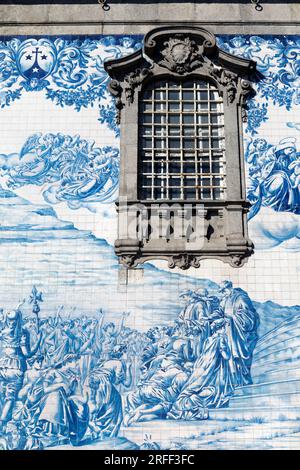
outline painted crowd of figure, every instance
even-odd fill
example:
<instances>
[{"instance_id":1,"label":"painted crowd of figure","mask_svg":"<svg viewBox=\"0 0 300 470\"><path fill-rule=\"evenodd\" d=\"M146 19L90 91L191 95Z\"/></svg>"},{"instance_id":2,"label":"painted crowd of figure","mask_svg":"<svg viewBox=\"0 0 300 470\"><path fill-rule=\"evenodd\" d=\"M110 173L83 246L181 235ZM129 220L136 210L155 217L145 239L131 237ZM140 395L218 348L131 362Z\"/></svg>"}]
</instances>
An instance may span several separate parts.
<instances>
[{"instance_id":1,"label":"painted crowd of figure","mask_svg":"<svg viewBox=\"0 0 300 470\"><path fill-rule=\"evenodd\" d=\"M249 167L249 179L248 198L253 205L250 211L249 219L253 218L259 211L262 206L269 207L276 211L285 211L300 214L300 154L296 148L296 139L292 137L282 139L277 145L272 145L262 138L256 139L248 145L246 156Z\"/></svg>"},{"instance_id":2,"label":"painted crowd of figure","mask_svg":"<svg viewBox=\"0 0 300 470\"><path fill-rule=\"evenodd\" d=\"M100 309L95 316L75 315L75 311L65 314L62 305L53 316L39 317L39 304L43 299L34 287L30 300L33 306L32 315L24 317L21 304L14 310L0 313L0 449L37 449L64 444L78 445L97 439L102 440L118 436L121 425L130 426L137 422L155 419L200 420L209 418L209 408L227 407L236 387L251 384L251 367L253 351L257 341L258 315L247 293L239 288L234 288L230 281L224 281L218 293L214 295L205 290L184 292L181 296L184 306L175 322L169 325L156 326L143 333L124 325L128 314L124 312L118 328L114 323L104 321L105 316Z\"/></svg>"}]
</instances>

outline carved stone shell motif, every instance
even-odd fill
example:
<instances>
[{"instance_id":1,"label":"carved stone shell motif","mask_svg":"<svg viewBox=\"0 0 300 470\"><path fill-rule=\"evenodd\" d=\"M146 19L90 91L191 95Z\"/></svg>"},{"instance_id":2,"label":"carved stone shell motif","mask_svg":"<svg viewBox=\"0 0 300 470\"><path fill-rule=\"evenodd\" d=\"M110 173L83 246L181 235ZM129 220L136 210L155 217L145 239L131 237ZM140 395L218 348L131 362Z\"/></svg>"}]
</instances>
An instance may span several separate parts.
<instances>
[{"instance_id":1,"label":"carved stone shell motif","mask_svg":"<svg viewBox=\"0 0 300 470\"><path fill-rule=\"evenodd\" d=\"M163 52L164 57L172 60L178 65L186 63L190 57L192 52L193 52L193 48L192 43L189 38L182 39L176 38L171 38L165 43L166 47Z\"/></svg>"}]
</instances>

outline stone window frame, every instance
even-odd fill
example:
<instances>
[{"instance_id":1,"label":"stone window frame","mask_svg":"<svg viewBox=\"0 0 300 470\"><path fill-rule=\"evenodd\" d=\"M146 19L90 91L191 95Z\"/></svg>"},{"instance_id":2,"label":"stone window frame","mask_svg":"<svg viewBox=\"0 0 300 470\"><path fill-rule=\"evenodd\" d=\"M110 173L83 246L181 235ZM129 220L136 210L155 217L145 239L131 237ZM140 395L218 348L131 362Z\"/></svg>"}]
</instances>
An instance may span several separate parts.
<instances>
[{"instance_id":1,"label":"stone window frame","mask_svg":"<svg viewBox=\"0 0 300 470\"><path fill-rule=\"evenodd\" d=\"M116 120L120 125L121 150L119 200L117 206L119 219L118 230L118 238L115 242L115 251L119 258L119 262L128 268L134 267L149 260L160 259L167 260L170 268L178 267L185 270L191 267L199 267L201 259L219 259L235 267L243 266L255 249L248 235L247 214L250 205L246 198L246 186L243 144L243 121L245 120L247 99L254 94L252 83L256 76L256 62L234 56L218 48L214 34L200 27L190 27L166 26L157 28L147 33L141 49L130 55L104 62L105 69L110 77L109 90L114 97L117 114ZM202 244L189 243L188 239L174 240L162 237L154 241L149 239L149 235L132 237L127 234L128 218L125 225L122 218L124 209L119 202L126 200L127 206L135 207L140 203L147 206L151 201L140 201L138 196L139 158L139 102L145 85L159 79L182 80L190 77L205 80L215 85L223 99L226 158L226 198L221 200L208 200L180 201L194 204L193 213L202 218L204 229L203 235L204 239ZM164 216L157 208L157 212L151 221L158 220ZM138 225L140 216L138 208L134 216ZM204 208L200 212L195 209L198 203ZM179 217L184 217L184 206ZM164 201L167 205L175 201Z\"/></svg>"}]
</instances>

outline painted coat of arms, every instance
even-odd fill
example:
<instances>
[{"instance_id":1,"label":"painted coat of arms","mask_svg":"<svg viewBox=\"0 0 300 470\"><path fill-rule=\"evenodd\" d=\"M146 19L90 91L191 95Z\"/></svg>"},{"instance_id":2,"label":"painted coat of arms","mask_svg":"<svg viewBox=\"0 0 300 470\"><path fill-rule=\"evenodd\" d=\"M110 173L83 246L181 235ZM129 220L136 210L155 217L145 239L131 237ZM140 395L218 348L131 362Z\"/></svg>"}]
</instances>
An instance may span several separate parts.
<instances>
[{"instance_id":1,"label":"painted coat of arms","mask_svg":"<svg viewBox=\"0 0 300 470\"><path fill-rule=\"evenodd\" d=\"M50 75L54 68L56 59L56 52L51 42L46 39L31 39L24 42L20 48L17 55L17 66L21 75L26 79L28 89L36 89L39 87L43 88L50 83L45 82L45 78Z\"/></svg>"}]
</instances>

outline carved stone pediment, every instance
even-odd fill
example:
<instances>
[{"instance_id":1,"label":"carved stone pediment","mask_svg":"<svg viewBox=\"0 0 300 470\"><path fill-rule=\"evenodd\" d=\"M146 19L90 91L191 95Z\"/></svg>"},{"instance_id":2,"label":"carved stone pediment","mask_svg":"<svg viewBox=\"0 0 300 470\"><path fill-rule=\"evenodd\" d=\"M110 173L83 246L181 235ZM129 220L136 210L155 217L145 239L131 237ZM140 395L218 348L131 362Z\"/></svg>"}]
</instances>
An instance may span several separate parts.
<instances>
[{"instance_id":1,"label":"carved stone pediment","mask_svg":"<svg viewBox=\"0 0 300 470\"><path fill-rule=\"evenodd\" d=\"M160 66L165 67L169 70L176 73L180 75L191 72L194 69L202 66L203 60L198 47L195 41L191 40L188 36L184 37L183 35L175 35L174 37L170 37L169 40L164 43L164 47L161 51L161 55L164 57L158 62Z\"/></svg>"},{"instance_id":2,"label":"carved stone pediment","mask_svg":"<svg viewBox=\"0 0 300 470\"><path fill-rule=\"evenodd\" d=\"M200 27L165 26L154 29L145 36L142 49L128 56L105 62L105 68L111 78L109 88L115 99L117 119L121 126L120 197L117 206L119 221L118 238L115 242L115 251L121 264L131 269L142 263L159 259L167 261L169 268L189 269L190 267L199 268L201 260L218 258L236 268L242 266L253 252L253 243L248 239L247 218L248 205L246 198L242 149L242 120L245 116L246 99L253 92L251 82L256 66L254 62L234 56L218 48L214 34ZM164 209L170 216L167 221L153 210L152 203L161 201L154 191L145 200L140 189L142 178L141 168L144 141L143 128L156 130L155 117L161 113L155 109L156 85L159 90L164 82L180 87L191 81L197 84L207 82L217 95L218 108L206 107L214 116L221 107L224 118L224 156L226 171L224 175L225 199L202 199L200 194L196 200L174 198L163 200ZM177 223L181 216L172 210L174 199L180 208L180 214L186 214L184 203L190 204L197 221L201 220L201 230L197 232L197 242L193 241L193 235L197 230L187 231L181 238L176 235ZM155 138L147 142L147 152L155 151ZM124 209L122 201L126 201L130 217L124 221ZM150 173L157 177L154 158ZM168 146L166 141L166 152L158 158L167 158ZM173 113L166 110L166 121ZM160 230L166 225L168 229L161 234ZM194 143L197 152L198 141L196 136ZM144 125L145 116L150 120ZM164 96L170 96L169 91Z\"/></svg>"}]
</instances>

